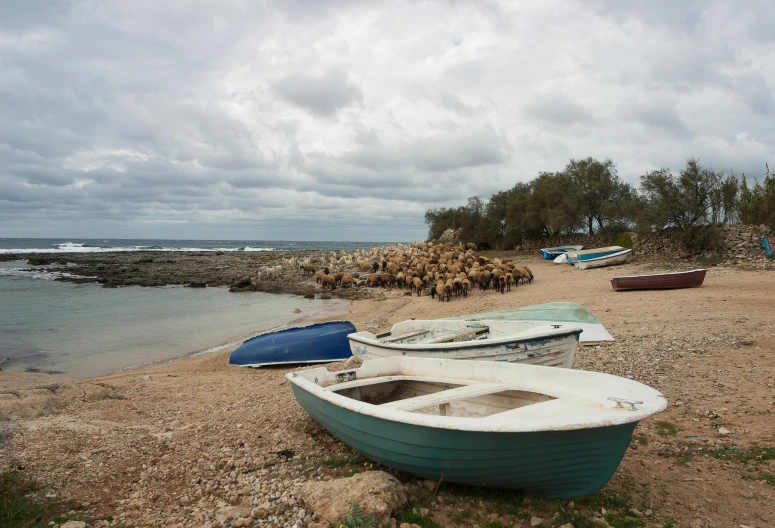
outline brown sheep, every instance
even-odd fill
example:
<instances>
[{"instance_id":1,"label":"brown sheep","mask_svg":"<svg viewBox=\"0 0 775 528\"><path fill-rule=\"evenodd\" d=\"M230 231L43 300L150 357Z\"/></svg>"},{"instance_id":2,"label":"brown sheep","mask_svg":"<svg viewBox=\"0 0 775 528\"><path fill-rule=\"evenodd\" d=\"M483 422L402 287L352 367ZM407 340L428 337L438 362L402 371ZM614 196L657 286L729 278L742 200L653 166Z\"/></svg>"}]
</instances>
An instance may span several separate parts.
<instances>
[{"instance_id":1,"label":"brown sheep","mask_svg":"<svg viewBox=\"0 0 775 528\"><path fill-rule=\"evenodd\" d=\"M491 279L491 272L485 270L480 273L479 277L479 281L480 289L488 290Z\"/></svg>"},{"instance_id":2,"label":"brown sheep","mask_svg":"<svg viewBox=\"0 0 775 528\"><path fill-rule=\"evenodd\" d=\"M459 297L462 293L462 287L463 289L462 280L457 277L452 280L453 287L453 291L456 297Z\"/></svg>"},{"instance_id":3,"label":"brown sheep","mask_svg":"<svg viewBox=\"0 0 775 528\"><path fill-rule=\"evenodd\" d=\"M531 284L534 279L534 276L532 272L528 266L526 265L522 268L526 270L530 277Z\"/></svg>"},{"instance_id":4,"label":"brown sheep","mask_svg":"<svg viewBox=\"0 0 775 528\"><path fill-rule=\"evenodd\" d=\"M506 285L506 278L505 276L501 276L499 277L498 278L498 291L499 291L503 294L505 293Z\"/></svg>"},{"instance_id":5,"label":"brown sheep","mask_svg":"<svg viewBox=\"0 0 775 528\"><path fill-rule=\"evenodd\" d=\"M344 288L348 288L354 286L355 282L354 278L350 275L344 275L341 280L341 287Z\"/></svg>"},{"instance_id":6,"label":"brown sheep","mask_svg":"<svg viewBox=\"0 0 775 528\"><path fill-rule=\"evenodd\" d=\"M444 295L448 303L451 299L451 297L453 290L453 285L451 280L449 280L444 284L443 289Z\"/></svg>"},{"instance_id":7,"label":"brown sheep","mask_svg":"<svg viewBox=\"0 0 775 528\"><path fill-rule=\"evenodd\" d=\"M315 277L316 275L316 283L320 284L321 282L322 277L326 275L323 270L320 271L316 272Z\"/></svg>"},{"instance_id":8,"label":"brown sheep","mask_svg":"<svg viewBox=\"0 0 775 528\"><path fill-rule=\"evenodd\" d=\"M321 279L321 283L323 288L329 288L333 291L336 287L336 281L333 276L329 275L324 275Z\"/></svg>"},{"instance_id":9,"label":"brown sheep","mask_svg":"<svg viewBox=\"0 0 775 528\"><path fill-rule=\"evenodd\" d=\"M469 280L467 279L463 279L462 282L462 291L464 296L467 297L468 292L471 288L471 284Z\"/></svg>"},{"instance_id":10,"label":"brown sheep","mask_svg":"<svg viewBox=\"0 0 775 528\"><path fill-rule=\"evenodd\" d=\"M505 275L507 291L511 291L511 285L514 284L514 277L512 273L508 273Z\"/></svg>"},{"instance_id":11,"label":"brown sheep","mask_svg":"<svg viewBox=\"0 0 775 528\"><path fill-rule=\"evenodd\" d=\"M376 274L369 274L367 277L367 285L371 287L373 287L381 285L382 280L380 275Z\"/></svg>"},{"instance_id":12,"label":"brown sheep","mask_svg":"<svg viewBox=\"0 0 775 528\"><path fill-rule=\"evenodd\" d=\"M423 284L422 280L418 277L413 278L412 286L416 291L418 296L421 296L423 288Z\"/></svg>"},{"instance_id":13,"label":"brown sheep","mask_svg":"<svg viewBox=\"0 0 775 528\"><path fill-rule=\"evenodd\" d=\"M529 272L522 267L515 267L513 271L517 280L521 279L523 284L528 281L532 281L532 279Z\"/></svg>"},{"instance_id":14,"label":"brown sheep","mask_svg":"<svg viewBox=\"0 0 775 528\"><path fill-rule=\"evenodd\" d=\"M332 275L335 280L337 284L340 284L343 277L344 277L344 273L338 272Z\"/></svg>"},{"instance_id":15,"label":"brown sheep","mask_svg":"<svg viewBox=\"0 0 775 528\"><path fill-rule=\"evenodd\" d=\"M300 268L305 274L308 273L313 274L317 271L316 270L315 266L309 265L301 265Z\"/></svg>"},{"instance_id":16,"label":"brown sheep","mask_svg":"<svg viewBox=\"0 0 775 528\"><path fill-rule=\"evenodd\" d=\"M437 281L436 285L435 286L436 292L438 295L440 303L441 302L443 302L444 298L444 282L442 281Z\"/></svg>"},{"instance_id":17,"label":"brown sheep","mask_svg":"<svg viewBox=\"0 0 775 528\"><path fill-rule=\"evenodd\" d=\"M387 288L392 289L395 284L396 276L390 273L381 273L380 275L382 284L385 287L389 287Z\"/></svg>"}]
</instances>

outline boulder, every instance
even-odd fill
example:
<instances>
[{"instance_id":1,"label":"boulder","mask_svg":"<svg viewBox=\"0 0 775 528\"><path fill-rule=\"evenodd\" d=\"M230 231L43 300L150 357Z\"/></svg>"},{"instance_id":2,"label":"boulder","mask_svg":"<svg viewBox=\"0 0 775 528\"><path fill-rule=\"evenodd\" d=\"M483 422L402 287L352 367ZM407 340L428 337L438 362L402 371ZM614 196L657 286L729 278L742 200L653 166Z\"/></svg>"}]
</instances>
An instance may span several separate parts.
<instances>
[{"instance_id":1,"label":"boulder","mask_svg":"<svg viewBox=\"0 0 775 528\"><path fill-rule=\"evenodd\" d=\"M223 525L228 521L235 519L250 517L252 511L250 507L242 506L226 506L219 509L215 512L215 519Z\"/></svg>"},{"instance_id":2,"label":"boulder","mask_svg":"<svg viewBox=\"0 0 775 528\"><path fill-rule=\"evenodd\" d=\"M346 513L350 511L354 503L358 503L362 509L364 516L374 513L382 527L389 526L392 511L403 506L407 503L407 498L402 485L396 478L386 472L378 471L371 471L358 474L351 477L326 481L311 481L304 484L300 490L298 496L307 508L330 523L338 526Z\"/></svg>"},{"instance_id":3,"label":"boulder","mask_svg":"<svg viewBox=\"0 0 775 528\"><path fill-rule=\"evenodd\" d=\"M242 277L242 278L235 281L231 286L231 287L236 288L245 288L251 285L252 283L251 278L249 277Z\"/></svg>"}]
</instances>

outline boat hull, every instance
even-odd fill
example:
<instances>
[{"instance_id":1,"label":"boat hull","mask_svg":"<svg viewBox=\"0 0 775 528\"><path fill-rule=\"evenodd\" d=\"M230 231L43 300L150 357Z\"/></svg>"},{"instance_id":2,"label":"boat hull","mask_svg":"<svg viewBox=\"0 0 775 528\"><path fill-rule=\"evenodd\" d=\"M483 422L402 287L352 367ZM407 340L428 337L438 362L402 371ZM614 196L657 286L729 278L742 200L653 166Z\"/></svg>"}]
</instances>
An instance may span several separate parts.
<instances>
[{"instance_id":1,"label":"boat hull","mask_svg":"<svg viewBox=\"0 0 775 528\"><path fill-rule=\"evenodd\" d=\"M615 291L644 290L677 289L698 287L703 284L706 273L706 269L699 269L686 272L632 276L614 277L611 281L612 286Z\"/></svg>"},{"instance_id":2,"label":"boat hull","mask_svg":"<svg viewBox=\"0 0 775 528\"><path fill-rule=\"evenodd\" d=\"M604 267L626 263L632 261L632 249L627 250L607 255L589 259L576 261L573 262L574 266L579 269L590 269Z\"/></svg>"},{"instance_id":3,"label":"boat hull","mask_svg":"<svg viewBox=\"0 0 775 528\"><path fill-rule=\"evenodd\" d=\"M570 251L578 251L582 250L584 246L559 246L561 247L543 248L540 251L544 259L548 260L552 260L559 256L559 255L564 254Z\"/></svg>"},{"instance_id":4,"label":"boat hull","mask_svg":"<svg viewBox=\"0 0 775 528\"><path fill-rule=\"evenodd\" d=\"M775 258L775 236L768 237L763 237L762 244L765 250L766 255L770 258Z\"/></svg>"},{"instance_id":5,"label":"boat hull","mask_svg":"<svg viewBox=\"0 0 775 528\"><path fill-rule=\"evenodd\" d=\"M596 248L578 251L571 251L565 254L567 258L563 262L572 265L576 262L595 259L624 251L626 248L619 246L607 246L609 247Z\"/></svg>"},{"instance_id":6,"label":"boat hull","mask_svg":"<svg viewBox=\"0 0 775 528\"><path fill-rule=\"evenodd\" d=\"M565 335L540 338L515 339L488 345L485 340L467 342L465 348L455 347L445 347L438 345L406 344L388 345L359 339L358 334L349 336L352 355L368 360L388 357L403 356L433 358L509 362L569 368L573 368L581 330L574 330Z\"/></svg>"},{"instance_id":7,"label":"boat hull","mask_svg":"<svg viewBox=\"0 0 775 528\"><path fill-rule=\"evenodd\" d=\"M351 356L347 335L356 330L354 325L347 321L334 321L262 334L247 340L231 354L229 362L241 366L254 367L286 364L331 362L344 360Z\"/></svg>"},{"instance_id":8,"label":"boat hull","mask_svg":"<svg viewBox=\"0 0 775 528\"><path fill-rule=\"evenodd\" d=\"M476 432L414 425L358 413L317 397L292 383L297 401L311 416L334 436L367 458L390 467L427 479L469 485L521 490L547 497L570 498L588 495L596 492L610 479L623 457L637 423L577 430L522 433L514 432Z\"/></svg>"}]
</instances>

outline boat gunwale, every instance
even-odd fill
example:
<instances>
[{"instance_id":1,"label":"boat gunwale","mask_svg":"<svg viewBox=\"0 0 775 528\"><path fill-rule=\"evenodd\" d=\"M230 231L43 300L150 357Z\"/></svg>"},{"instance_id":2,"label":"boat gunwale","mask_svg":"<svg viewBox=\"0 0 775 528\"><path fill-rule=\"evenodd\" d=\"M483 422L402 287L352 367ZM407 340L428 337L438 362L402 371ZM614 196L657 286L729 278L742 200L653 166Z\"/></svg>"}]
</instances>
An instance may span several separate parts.
<instances>
[{"instance_id":1,"label":"boat gunwale","mask_svg":"<svg viewBox=\"0 0 775 528\"><path fill-rule=\"evenodd\" d=\"M640 408L633 410L618 407L613 402L597 398L587 398L578 390L570 390L561 385L550 391L533 386L529 378L526 383L503 383L507 390L520 390L550 396L556 399L507 410L481 418L439 416L389 409L347 397L302 376L316 373L334 375L342 373L330 373L324 368L287 373L286 378L299 388L320 399L347 410L380 419L412 425L443 429L480 432L521 433L549 431L565 431L597 428L636 422L664 410L667 406L667 398L657 390L635 381L599 372L585 371L576 371L534 365L500 364L499 367L530 369L550 369L562 372L582 372L591 377L615 378L647 390L645 394L637 396L644 400ZM585 421L577 417L583 414L584 407L577 408L580 413L573 413L574 422L554 425L544 422L522 424L516 411L545 403L567 402L570 398L577 402L581 400L593 404L586 408L606 409L610 417ZM372 360L368 363L382 362L386 364L406 361L439 362L435 359L396 357ZM458 360L440 360L454 362L458 365L464 363L481 364L481 362ZM451 383L456 383L466 378L444 377ZM407 374L397 372L389 376L397 378ZM653 401L648 402L644 399L647 394L653 397ZM484 383L489 380L477 380L473 384Z\"/></svg>"},{"instance_id":2,"label":"boat gunwale","mask_svg":"<svg viewBox=\"0 0 775 528\"><path fill-rule=\"evenodd\" d=\"M676 275L697 273L703 271L707 272L707 269L703 268L686 271L651 274L638 275L618 276L614 277L610 280L619 279L649 278L663 276L672 276Z\"/></svg>"},{"instance_id":3,"label":"boat gunwale","mask_svg":"<svg viewBox=\"0 0 775 528\"><path fill-rule=\"evenodd\" d=\"M556 329L558 332L548 332L516 339L512 336L506 336L493 339L485 339L436 343L382 343L375 335L367 331L353 333L346 336L349 340L368 345L392 350L431 351L466 349L476 349L513 344L545 339L560 339L574 335L579 336L583 333L583 329L573 326L568 329ZM371 334L372 338L357 334Z\"/></svg>"},{"instance_id":4,"label":"boat gunwale","mask_svg":"<svg viewBox=\"0 0 775 528\"><path fill-rule=\"evenodd\" d=\"M606 259L617 257L624 255L628 253L632 253L633 250L630 248L626 249L598 257L576 261L572 261L573 264L594 262Z\"/></svg>"}]
</instances>

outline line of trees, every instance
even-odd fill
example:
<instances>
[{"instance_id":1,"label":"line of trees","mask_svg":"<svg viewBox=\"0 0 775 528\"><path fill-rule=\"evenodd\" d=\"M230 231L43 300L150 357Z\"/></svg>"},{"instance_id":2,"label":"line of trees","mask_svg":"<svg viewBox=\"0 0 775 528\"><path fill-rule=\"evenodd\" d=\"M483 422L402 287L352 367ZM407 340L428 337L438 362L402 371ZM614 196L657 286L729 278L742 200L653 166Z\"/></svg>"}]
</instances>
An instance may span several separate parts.
<instances>
[{"instance_id":1,"label":"line of trees","mask_svg":"<svg viewBox=\"0 0 775 528\"><path fill-rule=\"evenodd\" d=\"M476 196L468 199L467 204L454 208L434 208L425 212L425 220L429 227L429 239L438 239L446 229L460 229L462 240L475 243L481 247L509 249L517 246L525 239L577 233L600 234L613 236L626 231L652 233L672 228L681 231L686 244L697 249L716 249L721 239L716 227L725 223L766 224L775 231L775 171L766 166L764 181L749 188L744 174L725 174L701 165L697 159L689 159L678 175L664 168L641 175L639 188L622 181L613 162L609 159L602 161L591 158L571 160L561 172L543 172L530 182L516 184L513 188L494 194L486 201Z\"/></svg>"}]
</instances>

